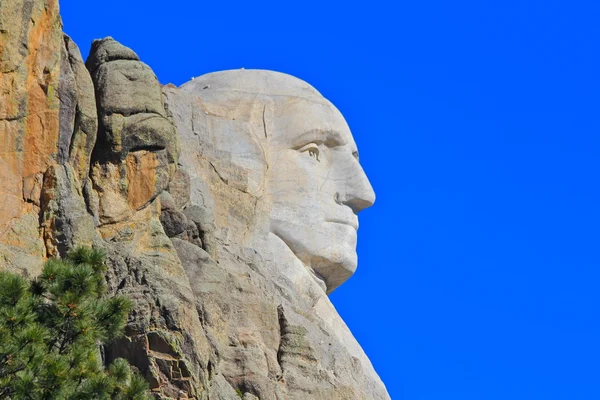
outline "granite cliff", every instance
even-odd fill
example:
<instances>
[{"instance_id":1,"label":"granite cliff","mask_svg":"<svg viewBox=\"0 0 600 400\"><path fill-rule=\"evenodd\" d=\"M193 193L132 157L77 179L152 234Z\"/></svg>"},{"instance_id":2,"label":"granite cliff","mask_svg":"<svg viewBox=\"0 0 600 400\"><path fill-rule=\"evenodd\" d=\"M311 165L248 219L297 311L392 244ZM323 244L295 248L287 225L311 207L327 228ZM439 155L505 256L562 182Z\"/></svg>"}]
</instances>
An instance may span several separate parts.
<instances>
[{"instance_id":1,"label":"granite cliff","mask_svg":"<svg viewBox=\"0 0 600 400\"><path fill-rule=\"evenodd\" d=\"M110 38L95 41L85 63L75 43L63 33L57 0L3 0L0 4L0 268L35 276L49 257L61 257L75 245L95 246L107 252L109 292L128 295L135 303L124 338L104 349L106 361L125 356L148 380L156 398L188 399L390 399L370 362L326 296L347 279L356 267L356 213L374 203L374 194L358 162L357 150L342 115L310 85L290 76L269 71L229 71L205 75L179 87L161 86L151 69L133 51Z\"/></svg>"}]
</instances>

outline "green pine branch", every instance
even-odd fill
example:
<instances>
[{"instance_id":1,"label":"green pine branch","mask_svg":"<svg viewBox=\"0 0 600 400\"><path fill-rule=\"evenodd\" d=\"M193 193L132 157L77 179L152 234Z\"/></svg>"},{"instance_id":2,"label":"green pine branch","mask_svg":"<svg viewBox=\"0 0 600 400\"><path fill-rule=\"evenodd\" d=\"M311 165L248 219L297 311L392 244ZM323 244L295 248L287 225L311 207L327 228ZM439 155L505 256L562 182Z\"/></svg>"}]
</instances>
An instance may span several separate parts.
<instances>
[{"instance_id":1,"label":"green pine branch","mask_svg":"<svg viewBox=\"0 0 600 400\"><path fill-rule=\"evenodd\" d=\"M122 336L127 317L132 307L132 301L122 296L107 298L104 274L106 270L104 252L79 246L63 260L53 259L47 261L41 274L37 279L29 280L15 274L0 271L0 364L0 399L97 399L142 400L150 399L147 382L132 370L126 360L118 359L105 369L100 358L99 345Z\"/></svg>"}]
</instances>

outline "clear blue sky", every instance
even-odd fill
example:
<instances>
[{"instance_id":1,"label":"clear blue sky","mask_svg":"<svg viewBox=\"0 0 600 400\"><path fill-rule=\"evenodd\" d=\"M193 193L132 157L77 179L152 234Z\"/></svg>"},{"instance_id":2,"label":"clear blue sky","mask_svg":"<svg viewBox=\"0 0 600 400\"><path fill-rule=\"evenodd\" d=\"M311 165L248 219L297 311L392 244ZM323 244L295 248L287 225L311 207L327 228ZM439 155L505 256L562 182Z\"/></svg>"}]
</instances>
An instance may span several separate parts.
<instances>
[{"instance_id":1,"label":"clear blue sky","mask_svg":"<svg viewBox=\"0 0 600 400\"><path fill-rule=\"evenodd\" d=\"M295 75L314 85L342 111L354 132L364 166L379 197L374 207L362 213L359 237L359 271L331 297L369 356L394 400L600 400L600 182L600 36L599 9L591 2L567 1L459 1L346 2L338 1L223 1L61 0L65 28L87 56L92 39L110 35L136 51L154 70L162 83L180 84L203 73L240 67L278 70Z\"/></svg>"}]
</instances>

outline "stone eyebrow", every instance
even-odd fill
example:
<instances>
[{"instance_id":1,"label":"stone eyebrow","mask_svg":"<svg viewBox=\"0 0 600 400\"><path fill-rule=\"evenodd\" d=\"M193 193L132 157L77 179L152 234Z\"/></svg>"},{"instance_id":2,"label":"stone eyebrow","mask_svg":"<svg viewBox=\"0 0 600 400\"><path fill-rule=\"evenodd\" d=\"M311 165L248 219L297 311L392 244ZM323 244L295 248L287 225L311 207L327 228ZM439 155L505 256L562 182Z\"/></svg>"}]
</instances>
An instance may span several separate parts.
<instances>
[{"instance_id":1,"label":"stone eyebrow","mask_svg":"<svg viewBox=\"0 0 600 400\"><path fill-rule=\"evenodd\" d=\"M301 147L307 144L312 142L318 144L324 144L328 147L332 147L345 145L347 142L341 133L337 131L329 130L318 129L314 129L303 133L297 136L294 141L295 147Z\"/></svg>"}]
</instances>

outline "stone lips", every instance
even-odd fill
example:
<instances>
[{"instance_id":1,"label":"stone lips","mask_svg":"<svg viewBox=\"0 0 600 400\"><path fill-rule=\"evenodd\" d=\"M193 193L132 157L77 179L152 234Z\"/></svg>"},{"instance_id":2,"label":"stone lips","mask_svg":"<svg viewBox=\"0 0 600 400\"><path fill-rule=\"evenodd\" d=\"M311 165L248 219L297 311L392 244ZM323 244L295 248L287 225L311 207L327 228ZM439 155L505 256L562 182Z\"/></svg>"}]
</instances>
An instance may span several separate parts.
<instances>
[{"instance_id":1,"label":"stone lips","mask_svg":"<svg viewBox=\"0 0 600 400\"><path fill-rule=\"evenodd\" d=\"M0 261L0 268L36 275L47 257L62 256L76 244L91 245L107 251L109 293L121 293L133 299L135 308L128 321L125 338L103 349L107 360L125 356L148 380L156 398L236 399L241 391L245 399L389 399L385 388L360 347L325 295L350 275L357 262L336 256L353 254L357 223L355 214L375 200L367 179L348 180L344 177L363 173L356 159L354 142L339 112L310 85L287 75L271 72L231 71L211 74L187 83L180 90L170 85L161 88L152 70L130 49L109 38L95 41L85 65L75 43L63 34L56 0L8 0L0 2ZM283 175L298 179L300 170L311 171L322 196L314 197L309 208L293 199L310 193L310 179L290 192ZM273 215L301 232L295 244L274 220ZM309 116L312 132L293 118L300 111ZM314 247L333 238L347 247ZM303 210L318 209L312 221ZM311 142L291 143L289 139L306 139L307 132ZM323 171L339 166L328 178ZM230 93L233 86L246 95ZM287 164L296 170L273 167ZM306 240L311 231L316 240Z\"/></svg>"}]
</instances>

